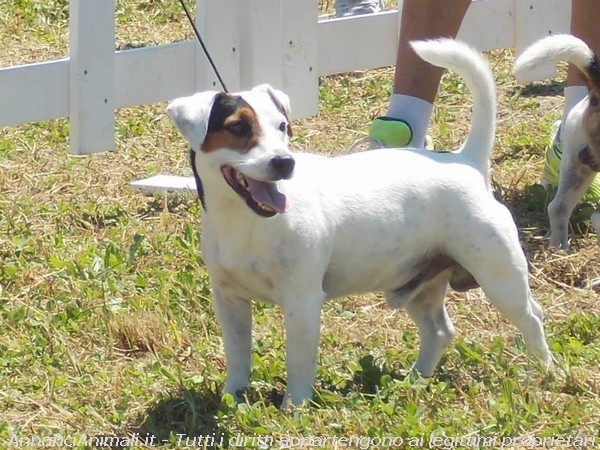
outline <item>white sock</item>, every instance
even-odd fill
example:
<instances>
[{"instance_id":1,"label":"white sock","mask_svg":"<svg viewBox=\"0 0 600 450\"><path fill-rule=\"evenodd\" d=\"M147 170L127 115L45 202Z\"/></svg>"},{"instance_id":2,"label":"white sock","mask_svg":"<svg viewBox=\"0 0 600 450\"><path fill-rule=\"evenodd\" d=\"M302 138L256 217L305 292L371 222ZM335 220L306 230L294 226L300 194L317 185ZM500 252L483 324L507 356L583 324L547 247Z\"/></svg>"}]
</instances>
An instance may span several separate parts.
<instances>
[{"instance_id":1,"label":"white sock","mask_svg":"<svg viewBox=\"0 0 600 450\"><path fill-rule=\"evenodd\" d=\"M407 122L411 128L412 132L412 138L409 144L418 147L422 147L425 142L428 126L433 109L433 104L419 98L402 94L392 94L389 101L388 109L386 115L390 117L403 120Z\"/></svg>"},{"instance_id":2,"label":"white sock","mask_svg":"<svg viewBox=\"0 0 600 450\"><path fill-rule=\"evenodd\" d=\"M564 99L563 114L561 119L563 122L572 108L584 98L588 95L588 87L580 85L576 85L574 86L567 86L564 90Z\"/></svg>"}]
</instances>

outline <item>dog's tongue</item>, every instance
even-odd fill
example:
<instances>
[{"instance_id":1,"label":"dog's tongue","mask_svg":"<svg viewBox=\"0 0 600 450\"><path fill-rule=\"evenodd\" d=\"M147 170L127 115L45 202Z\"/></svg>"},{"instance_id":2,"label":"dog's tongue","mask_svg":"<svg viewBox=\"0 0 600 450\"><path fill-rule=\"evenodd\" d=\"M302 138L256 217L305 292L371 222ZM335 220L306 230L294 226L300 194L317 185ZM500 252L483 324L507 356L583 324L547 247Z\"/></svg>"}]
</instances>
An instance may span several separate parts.
<instances>
[{"instance_id":1,"label":"dog's tongue","mask_svg":"<svg viewBox=\"0 0 600 450\"><path fill-rule=\"evenodd\" d=\"M275 183L265 182L255 180L249 177L246 177L250 193L253 199L258 202L264 204L279 213L283 213L289 210L289 206L285 195L278 191Z\"/></svg>"}]
</instances>

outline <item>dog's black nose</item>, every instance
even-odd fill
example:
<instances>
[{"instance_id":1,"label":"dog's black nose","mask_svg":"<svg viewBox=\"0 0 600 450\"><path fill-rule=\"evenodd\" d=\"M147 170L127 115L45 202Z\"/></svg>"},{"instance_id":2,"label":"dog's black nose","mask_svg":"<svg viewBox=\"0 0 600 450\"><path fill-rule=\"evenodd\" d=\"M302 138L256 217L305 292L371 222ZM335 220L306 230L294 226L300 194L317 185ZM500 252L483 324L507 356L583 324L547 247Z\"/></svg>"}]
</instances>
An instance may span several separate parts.
<instances>
[{"instance_id":1,"label":"dog's black nose","mask_svg":"<svg viewBox=\"0 0 600 450\"><path fill-rule=\"evenodd\" d=\"M289 156L276 156L271 159L270 165L275 175L278 179L289 179L292 175L295 165L295 161L293 157Z\"/></svg>"}]
</instances>

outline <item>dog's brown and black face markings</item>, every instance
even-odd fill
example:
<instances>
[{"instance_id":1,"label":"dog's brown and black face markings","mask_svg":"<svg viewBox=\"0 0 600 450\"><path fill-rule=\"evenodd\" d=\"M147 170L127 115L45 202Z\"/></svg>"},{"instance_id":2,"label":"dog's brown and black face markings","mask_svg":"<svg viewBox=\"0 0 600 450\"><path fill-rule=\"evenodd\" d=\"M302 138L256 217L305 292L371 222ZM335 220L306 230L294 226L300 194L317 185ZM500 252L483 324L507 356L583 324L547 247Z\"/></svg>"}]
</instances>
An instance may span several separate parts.
<instances>
[{"instance_id":1,"label":"dog's brown and black face markings","mask_svg":"<svg viewBox=\"0 0 600 450\"><path fill-rule=\"evenodd\" d=\"M234 96L224 93L219 93L215 97L209 118L206 137L200 148L202 152L210 152L225 147L231 148L246 152L255 145L260 129L256 115L250 105L240 96ZM196 166L194 150L190 150L190 160L199 198L204 210L206 211L205 197L202 182Z\"/></svg>"},{"instance_id":2,"label":"dog's brown and black face markings","mask_svg":"<svg viewBox=\"0 0 600 450\"><path fill-rule=\"evenodd\" d=\"M258 142L262 133L255 111L241 96L235 96L224 93L218 93L215 98L209 118L206 137L201 146L201 151L208 153L223 148L229 148L245 153L252 149Z\"/></svg>"},{"instance_id":3,"label":"dog's brown and black face markings","mask_svg":"<svg viewBox=\"0 0 600 450\"><path fill-rule=\"evenodd\" d=\"M243 154L249 152L258 146L264 135L257 114L250 104L239 95L232 95L225 93L217 93L214 98L208 120L206 134L203 142L200 147L200 153L207 154L223 149L233 150ZM247 206L258 215L267 218L282 212L285 207L285 196L280 193L271 181L262 181L251 178L240 171L229 165L225 164L221 168L222 175L227 184L245 201ZM292 157L275 156L271 159L269 166L274 175L273 181L290 178L293 171L294 161ZM195 165L195 154L191 154L191 161L198 192L204 208L206 210L202 188L202 183ZM287 131L287 120L282 120L278 128L283 133Z\"/></svg>"}]
</instances>

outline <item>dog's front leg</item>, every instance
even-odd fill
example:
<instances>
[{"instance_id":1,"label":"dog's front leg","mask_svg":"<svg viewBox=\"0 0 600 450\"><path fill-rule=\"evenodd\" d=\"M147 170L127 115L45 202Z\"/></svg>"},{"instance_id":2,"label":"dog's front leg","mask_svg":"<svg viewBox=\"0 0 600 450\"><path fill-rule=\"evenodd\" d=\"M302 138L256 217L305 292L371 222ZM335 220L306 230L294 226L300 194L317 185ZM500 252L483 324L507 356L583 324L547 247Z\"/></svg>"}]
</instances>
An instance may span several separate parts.
<instances>
[{"instance_id":1,"label":"dog's front leg","mask_svg":"<svg viewBox=\"0 0 600 450\"><path fill-rule=\"evenodd\" d=\"M309 298L296 298L284 303L283 308L286 336L287 355L286 359L287 381L287 388L282 407L286 409L300 404L305 400L312 398L316 369L316 365L320 335L320 316L324 295L320 294Z\"/></svg>"},{"instance_id":2,"label":"dog's front leg","mask_svg":"<svg viewBox=\"0 0 600 450\"><path fill-rule=\"evenodd\" d=\"M560 181L558 190L554 198L548 206L548 213L550 221L551 234L550 239L550 245L556 247L569 251L568 234L568 229L569 219L575 207L593 181L596 173L585 166L578 166L572 163L568 160L563 160L561 167Z\"/></svg>"},{"instance_id":3,"label":"dog's front leg","mask_svg":"<svg viewBox=\"0 0 600 450\"><path fill-rule=\"evenodd\" d=\"M215 314L222 330L226 361L226 383L223 392L231 394L239 400L239 391L247 387L251 369L251 347L252 335L251 328L252 317L251 302L245 299L224 294L217 288L213 288Z\"/></svg>"}]
</instances>

